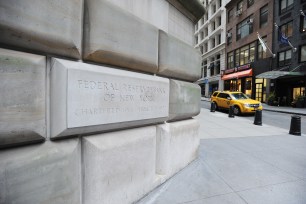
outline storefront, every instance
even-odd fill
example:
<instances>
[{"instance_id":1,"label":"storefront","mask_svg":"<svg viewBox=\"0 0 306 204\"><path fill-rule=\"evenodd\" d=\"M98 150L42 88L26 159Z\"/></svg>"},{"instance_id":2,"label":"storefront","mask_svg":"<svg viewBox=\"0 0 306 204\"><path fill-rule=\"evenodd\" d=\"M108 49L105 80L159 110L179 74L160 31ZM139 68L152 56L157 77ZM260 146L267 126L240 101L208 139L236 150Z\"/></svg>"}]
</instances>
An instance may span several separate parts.
<instances>
[{"instance_id":1,"label":"storefront","mask_svg":"<svg viewBox=\"0 0 306 204\"><path fill-rule=\"evenodd\" d=\"M251 97L252 95L252 87L253 81L252 74L253 76L253 71L249 64L241 67L225 70L224 69L224 73L222 75L222 80L224 80L224 90L233 91L239 91L244 93Z\"/></svg>"},{"instance_id":2,"label":"storefront","mask_svg":"<svg viewBox=\"0 0 306 204\"><path fill-rule=\"evenodd\" d=\"M275 93L276 97L275 101L277 101L278 105L286 106L290 106L292 101L296 100L300 96L305 96L306 78L304 74L304 73L299 72L279 71L269 71L256 76L256 80L260 79L265 80L270 79L271 81L271 92Z\"/></svg>"}]
</instances>

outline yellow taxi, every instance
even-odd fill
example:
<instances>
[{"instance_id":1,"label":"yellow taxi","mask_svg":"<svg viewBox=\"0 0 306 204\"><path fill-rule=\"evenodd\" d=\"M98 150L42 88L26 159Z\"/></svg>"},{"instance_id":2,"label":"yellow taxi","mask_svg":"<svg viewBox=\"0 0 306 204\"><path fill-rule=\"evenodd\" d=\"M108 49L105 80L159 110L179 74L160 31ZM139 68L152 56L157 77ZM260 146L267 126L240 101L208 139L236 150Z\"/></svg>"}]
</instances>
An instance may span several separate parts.
<instances>
[{"instance_id":1,"label":"yellow taxi","mask_svg":"<svg viewBox=\"0 0 306 204\"><path fill-rule=\"evenodd\" d=\"M212 94L211 98L211 102L215 104L216 109L229 109L230 106L233 106L234 108L233 110L235 115L238 115L246 113L255 113L256 110L262 110L263 108L261 102L250 98L248 96L241 92L220 91L216 91Z\"/></svg>"}]
</instances>

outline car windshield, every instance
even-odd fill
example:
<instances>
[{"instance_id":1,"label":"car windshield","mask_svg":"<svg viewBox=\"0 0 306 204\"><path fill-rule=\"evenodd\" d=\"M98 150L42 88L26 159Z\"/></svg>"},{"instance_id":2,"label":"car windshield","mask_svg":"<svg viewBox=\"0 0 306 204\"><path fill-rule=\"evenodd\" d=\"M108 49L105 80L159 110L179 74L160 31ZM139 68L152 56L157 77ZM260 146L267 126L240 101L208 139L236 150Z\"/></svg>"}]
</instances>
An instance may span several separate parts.
<instances>
[{"instance_id":1,"label":"car windshield","mask_svg":"<svg viewBox=\"0 0 306 204\"><path fill-rule=\"evenodd\" d=\"M231 94L233 98L238 100L241 99L248 99L249 97L243 93L233 93Z\"/></svg>"}]
</instances>

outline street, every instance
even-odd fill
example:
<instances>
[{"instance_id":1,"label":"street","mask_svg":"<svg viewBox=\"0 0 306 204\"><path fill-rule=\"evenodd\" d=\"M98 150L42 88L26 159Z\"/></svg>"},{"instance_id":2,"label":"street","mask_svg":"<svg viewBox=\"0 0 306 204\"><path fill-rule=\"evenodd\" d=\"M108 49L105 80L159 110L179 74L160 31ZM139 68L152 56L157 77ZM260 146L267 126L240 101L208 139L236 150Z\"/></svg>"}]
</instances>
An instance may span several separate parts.
<instances>
[{"instance_id":1,"label":"street","mask_svg":"<svg viewBox=\"0 0 306 204\"><path fill-rule=\"evenodd\" d=\"M290 127L291 118L292 114L282 113L262 110L262 123L265 124L281 128L286 129L289 131ZM305 134L306 132L306 127L305 123L306 119L306 116L301 116L301 132ZM201 101L201 107L206 109L210 109L210 102L206 101ZM235 116L237 117L244 118L251 121L254 121L254 116L252 115L245 115L241 116ZM228 114L229 113L225 110L221 110L224 114Z\"/></svg>"}]
</instances>

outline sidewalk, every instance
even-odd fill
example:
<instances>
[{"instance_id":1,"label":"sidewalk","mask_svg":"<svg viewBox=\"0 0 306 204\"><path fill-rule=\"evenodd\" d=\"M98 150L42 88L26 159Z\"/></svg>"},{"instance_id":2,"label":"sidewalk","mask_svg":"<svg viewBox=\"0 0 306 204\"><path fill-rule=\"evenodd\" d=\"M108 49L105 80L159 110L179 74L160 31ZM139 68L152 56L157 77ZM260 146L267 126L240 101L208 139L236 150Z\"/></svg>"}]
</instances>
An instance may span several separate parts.
<instances>
[{"instance_id":1,"label":"sidewalk","mask_svg":"<svg viewBox=\"0 0 306 204\"><path fill-rule=\"evenodd\" d=\"M218 112L211 112L207 109L201 109L201 113L196 117L199 121L201 125L200 130L200 136L201 140L198 158L177 174L137 203L140 204L176 204L180 203L197 204L207 203L208 204L254 204L261 204L265 203L274 204L306 204L306 135L298 136L289 135L287 129L283 129L266 125L258 126L247 120L240 117L230 118L225 114Z\"/></svg>"},{"instance_id":2,"label":"sidewalk","mask_svg":"<svg viewBox=\"0 0 306 204\"><path fill-rule=\"evenodd\" d=\"M281 106L271 106L264 103L262 103L263 105L263 110L277 112L293 114L303 115L306 116L306 108L297 108ZM201 100L204 101L210 102L210 98L205 97L201 97Z\"/></svg>"}]
</instances>

